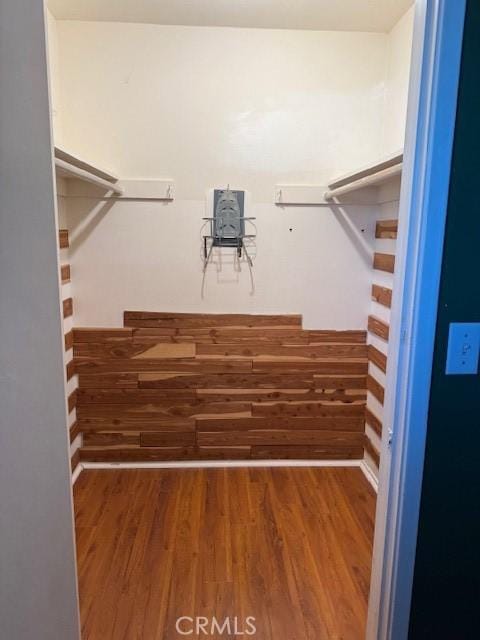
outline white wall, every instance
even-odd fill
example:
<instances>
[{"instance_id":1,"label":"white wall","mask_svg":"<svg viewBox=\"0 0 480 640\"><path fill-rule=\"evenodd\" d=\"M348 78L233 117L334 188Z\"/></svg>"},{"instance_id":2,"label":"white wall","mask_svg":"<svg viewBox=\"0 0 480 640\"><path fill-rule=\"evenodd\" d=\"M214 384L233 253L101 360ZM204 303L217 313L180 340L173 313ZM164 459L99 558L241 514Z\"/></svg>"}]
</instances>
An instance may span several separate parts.
<instances>
[{"instance_id":1,"label":"white wall","mask_svg":"<svg viewBox=\"0 0 480 640\"><path fill-rule=\"evenodd\" d=\"M1 637L16 640L74 640L79 638L76 587L76 576L66 409L64 390L63 341L59 292L58 240L55 210L43 3L22 1L0 3L0 283L0 408L0 603Z\"/></svg>"},{"instance_id":2,"label":"white wall","mask_svg":"<svg viewBox=\"0 0 480 640\"><path fill-rule=\"evenodd\" d=\"M378 125L378 114L383 104L383 87L385 34L195 27L175 27L158 25L59 21L58 33L61 56L62 118L69 145L84 156L95 158L100 165L111 166L123 177L175 177L180 200L203 200L205 188L229 182L243 185L253 193L254 201L271 202L274 181L326 182L331 177L381 154L382 132Z\"/></svg>"},{"instance_id":3,"label":"white wall","mask_svg":"<svg viewBox=\"0 0 480 640\"><path fill-rule=\"evenodd\" d=\"M306 326L332 328L365 327L368 306L374 215L366 208L346 208L342 214L319 208L278 209L272 204L274 184L326 184L332 177L379 158L383 152L387 34L190 27L62 21L57 23L63 140L66 147L115 171L123 178L147 177L175 179L177 200L172 205L121 203L109 208L92 200L69 200L68 214L72 245L71 259L77 323L88 325L120 324L123 309L269 313L304 313ZM252 207L246 214L258 216L254 292L246 263L239 274L232 262L232 252L222 251L222 268L213 264L202 284L201 219L205 214L205 189L228 184L251 192Z\"/></svg>"},{"instance_id":4,"label":"white wall","mask_svg":"<svg viewBox=\"0 0 480 640\"><path fill-rule=\"evenodd\" d=\"M60 59L58 38L57 21L51 12L46 8L47 29L48 51L49 75L51 107L51 115L53 123L55 142L58 146L62 146L63 142L62 109L60 91Z\"/></svg>"},{"instance_id":5,"label":"white wall","mask_svg":"<svg viewBox=\"0 0 480 640\"><path fill-rule=\"evenodd\" d=\"M386 155L402 149L404 145L405 127L406 120L411 53L415 7L413 5L404 15L388 34L387 43L387 64L385 90L384 137L384 151Z\"/></svg>"}]
</instances>

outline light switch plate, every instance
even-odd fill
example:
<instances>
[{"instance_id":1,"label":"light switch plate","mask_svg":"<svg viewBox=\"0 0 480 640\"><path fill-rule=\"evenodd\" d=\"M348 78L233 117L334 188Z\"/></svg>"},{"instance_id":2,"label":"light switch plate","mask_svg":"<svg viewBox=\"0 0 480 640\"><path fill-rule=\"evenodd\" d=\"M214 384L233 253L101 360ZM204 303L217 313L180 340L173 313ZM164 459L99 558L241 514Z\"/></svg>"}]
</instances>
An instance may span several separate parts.
<instances>
[{"instance_id":1,"label":"light switch plate","mask_svg":"<svg viewBox=\"0 0 480 640\"><path fill-rule=\"evenodd\" d=\"M478 373L480 342L480 323L450 323L447 354L446 371L446 375L474 375Z\"/></svg>"}]
</instances>

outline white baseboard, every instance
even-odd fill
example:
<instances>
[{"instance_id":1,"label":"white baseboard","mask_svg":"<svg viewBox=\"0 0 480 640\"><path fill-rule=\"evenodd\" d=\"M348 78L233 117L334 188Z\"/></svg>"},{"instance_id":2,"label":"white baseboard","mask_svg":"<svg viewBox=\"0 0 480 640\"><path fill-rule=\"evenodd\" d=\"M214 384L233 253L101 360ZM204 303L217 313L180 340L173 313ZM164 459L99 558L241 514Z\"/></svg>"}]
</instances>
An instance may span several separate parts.
<instances>
[{"instance_id":1,"label":"white baseboard","mask_svg":"<svg viewBox=\"0 0 480 640\"><path fill-rule=\"evenodd\" d=\"M365 476L367 480L372 486L376 493L378 493L378 479L375 475L371 469L364 460L361 460L359 466Z\"/></svg>"},{"instance_id":2,"label":"white baseboard","mask_svg":"<svg viewBox=\"0 0 480 640\"><path fill-rule=\"evenodd\" d=\"M221 460L195 461L187 460L183 461L134 462L83 462L81 466L85 469L149 469L176 468L180 469L185 468L217 468L268 467L359 467L362 461L358 460L250 460L226 461Z\"/></svg>"},{"instance_id":3,"label":"white baseboard","mask_svg":"<svg viewBox=\"0 0 480 640\"><path fill-rule=\"evenodd\" d=\"M378 480L364 460L249 460L227 461L169 461L147 462L80 462L72 475L72 485L74 484L83 470L96 469L112 470L117 469L180 469L203 468L233 468L276 467L317 467L355 467L360 469L375 491L378 492Z\"/></svg>"},{"instance_id":4,"label":"white baseboard","mask_svg":"<svg viewBox=\"0 0 480 640\"><path fill-rule=\"evenodd\" d=\"M72 486L74 485L79 476L83 470L84 466L83 463L79 462L76 467L73 473L71 478Z\"/></svg>"}]
</instances>

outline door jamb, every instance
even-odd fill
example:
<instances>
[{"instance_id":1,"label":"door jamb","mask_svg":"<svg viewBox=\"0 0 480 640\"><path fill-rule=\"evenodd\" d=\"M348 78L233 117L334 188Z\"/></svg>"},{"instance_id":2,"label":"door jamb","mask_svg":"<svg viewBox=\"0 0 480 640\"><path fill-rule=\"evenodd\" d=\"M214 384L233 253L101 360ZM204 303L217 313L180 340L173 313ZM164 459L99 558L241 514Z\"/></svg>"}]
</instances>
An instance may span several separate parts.
<instances>
[{"instance_id":1,"label":"door jamb","mask_svg":"<svg viewBox=\"0 0 480 640\"><path fill-rule=\"evenodd\" d=\"M408 636L408 630L420 505L436 322L450 177L466 0L417 0L416 6L404 160L400 204L399 227L392 313L384 420L384 428L391 426L392 442L383 437L370 595L366 639L371 640L402 640Z\"/></svg>"}]
</instances>

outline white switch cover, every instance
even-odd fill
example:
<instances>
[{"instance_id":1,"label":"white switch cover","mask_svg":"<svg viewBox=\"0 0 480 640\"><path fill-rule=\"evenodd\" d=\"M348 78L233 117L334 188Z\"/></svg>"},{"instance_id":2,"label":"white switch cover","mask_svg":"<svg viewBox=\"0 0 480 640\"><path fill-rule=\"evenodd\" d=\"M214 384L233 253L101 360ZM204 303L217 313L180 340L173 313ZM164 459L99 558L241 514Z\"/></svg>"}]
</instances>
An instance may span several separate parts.
<instances>
[{"instance_id":1,"label":"white switch cover","mask_svg":"<svg viewBox=\"0 0 480 640\"><path fill-rule=\"evenodd\" d=\"M478 373L480 342L480 323L450 323L447 354L446 375L474 375Z\"/></svg>"}]
</instances>

